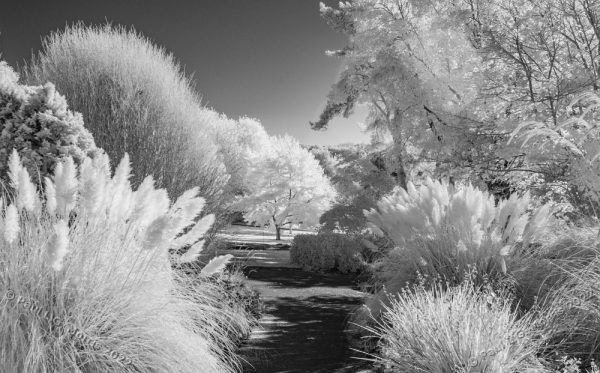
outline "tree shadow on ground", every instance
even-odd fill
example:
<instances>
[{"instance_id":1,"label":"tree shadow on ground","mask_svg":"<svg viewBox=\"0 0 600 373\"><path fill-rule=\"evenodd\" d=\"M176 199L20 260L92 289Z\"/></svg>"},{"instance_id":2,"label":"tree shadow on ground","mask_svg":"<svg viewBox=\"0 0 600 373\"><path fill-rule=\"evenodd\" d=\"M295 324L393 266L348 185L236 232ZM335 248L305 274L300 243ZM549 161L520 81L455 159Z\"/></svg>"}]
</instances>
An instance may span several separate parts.
<instances>
[{"instance_id":1,"label":"tree shadow on ground","mask_svg":"<svg viewBox=\"0 0 600 373\"><path fill-rule=\"evenodd\" d=\"M261 322L261 329L255 332L250 340L241 349L242 357L246 360L243 372L248 373L319 372L356 372L366 363L352 358L357 357L365 358L365 355L351 350L344 330L347 324L349 314L362 304L362 296L334 289L344 287L349 288L352 284L352 277L338 274L316 274L295 269L257 268L248 272L249 279L260 281L267 287L275 287L277 295L265 300L265 315ZM307 291L298 291L293 289L304 289Z\"/></svg>"},{"instance_id":2,"label":"tree shadow on ground","mask_svg":"<svg viewBox=\"0 0 600 373\"><path fill-rule=\"evenodd\" d=\"M350 274L343 274L334 272L324 273L314 273L295 268L282 268L276 267L270 268L249 266L244 269L244 273L252 280L270 282L272 287L287 288L316 288L320 287L333 288L346 288L356 290L360 290L356 282L357 276Z\"/></svg>"}]
</instances>

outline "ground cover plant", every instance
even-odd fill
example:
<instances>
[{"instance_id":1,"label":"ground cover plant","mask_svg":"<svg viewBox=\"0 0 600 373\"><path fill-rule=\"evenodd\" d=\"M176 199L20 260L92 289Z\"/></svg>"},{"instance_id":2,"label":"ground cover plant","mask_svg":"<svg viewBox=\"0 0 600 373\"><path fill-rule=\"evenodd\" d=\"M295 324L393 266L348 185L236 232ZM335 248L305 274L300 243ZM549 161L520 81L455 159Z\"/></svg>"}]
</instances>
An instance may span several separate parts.
<instances>
[{"instance_id":1,"label":"ground cover plant","mask_svg":"<svg viewBox=\"0 0 600 373\"><path fill-rule=\"evenodd\" d=\"M195 260L203 248L202 236L214 221L214 215L199 216L205 204L197 188L186 191L172 204L164 189L155 189L153 177L148 176L135 191L129 183L131 168L126 155L113 173L109 171L108 157L85 158L78 170L70 157L58 163L52 177L45 180L43 193L38 193L14 151L10 161L11 194L2 199L0 233L0 288L3 294L0 310L0 371L61 372L135 371L222 372L233 371L229 334L231 316L221 304L218 289L209 285L189 287L189 279L180 277L172 268L172 262L186 262ZM211 269L204 269L201 274L208 276L219 270L229 258L216 258ZM170 249L192 245L183 255L169 254Z\"/></svg>"}]
</instances>

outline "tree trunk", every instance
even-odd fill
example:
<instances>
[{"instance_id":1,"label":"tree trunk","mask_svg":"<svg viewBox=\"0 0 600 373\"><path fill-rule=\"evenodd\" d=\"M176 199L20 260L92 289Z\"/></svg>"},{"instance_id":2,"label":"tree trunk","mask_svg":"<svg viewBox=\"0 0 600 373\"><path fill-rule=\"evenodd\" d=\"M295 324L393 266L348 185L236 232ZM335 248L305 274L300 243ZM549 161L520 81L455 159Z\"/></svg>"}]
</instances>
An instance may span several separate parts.
<instances>
[{"instance_id":1,"label":"tree trunk","mask_svg":"<svg viewBox=\"0 0 600 373\"><path fill-rule=\"evenodd\" d=\"M281 240L281 227L277 226L275 227L276 229L276 240Z\"/></svg>"},{"instance_id":2,"label":"tree trunk","mask_svg":"<svg viewBox=\"0 0 600 373\"><path fill-rule=\"evenodd\" d=\"M391 126L390 130L394 143L392 150L392 157L391 162L393 166L390 173L395 179L398 185L407 190L407 176L403 160L403 146L401 130L402 128L402 115L397 109L391 121Z\"/></svg>"},{"instance_id":3,"label":"tree trunk","mask_svg":"<svg viewBox=\"0 0 600 373\"><path fill-rule=\"evenodd\" d=\"M403 162L402 151L398 145L397 153L393 155L397 158L394 161L394 169L391 174L395 179L397 183L401 187L406 190L407 188L407 177Z\"/></svg>"}]
</instances>

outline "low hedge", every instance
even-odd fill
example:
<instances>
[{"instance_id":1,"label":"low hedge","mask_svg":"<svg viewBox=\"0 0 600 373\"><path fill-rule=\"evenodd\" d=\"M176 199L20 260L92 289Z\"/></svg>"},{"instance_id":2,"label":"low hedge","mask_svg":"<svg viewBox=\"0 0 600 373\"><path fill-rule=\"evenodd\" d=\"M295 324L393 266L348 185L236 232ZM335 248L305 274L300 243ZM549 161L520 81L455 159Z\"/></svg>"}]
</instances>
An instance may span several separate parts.
<instances>
[{"instance_id":1,"label":"low hedge","mask_svg":"<svg viewBox=\"0 0 600 373\"><path fill-rule=\"evenodd\" d=\"M303 269L313 271L320 271L337 270L343 273L358 272L364 269L365 263L362 255L363 247L357 239L347 235L335 233L320 233L315 235L309 234L301 234L294 237L290 251L291 262L300 265Z\"/></svg>"}]
</instances>

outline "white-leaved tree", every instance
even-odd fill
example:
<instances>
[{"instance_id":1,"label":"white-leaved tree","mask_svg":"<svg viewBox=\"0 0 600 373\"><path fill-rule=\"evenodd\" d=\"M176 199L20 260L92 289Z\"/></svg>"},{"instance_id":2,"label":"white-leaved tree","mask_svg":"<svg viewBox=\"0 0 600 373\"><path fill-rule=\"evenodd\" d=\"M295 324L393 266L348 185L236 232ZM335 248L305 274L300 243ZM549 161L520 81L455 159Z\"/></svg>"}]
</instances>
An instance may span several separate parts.
<instances>
[{"instance_id":1,"label":"white-leaved tree","mask_svg":"<svg viewBox=\"0 0 600 373\"><path fill-rule=\"evenodd\" d=\"M256 151L268 145L270 141L269 136L262 125L258 120L246 117L242 117L237 120L230 119L223 115L216 112L210 112L211 117L207 117L208 127L208 131L213 141L218 147L218 151L225 166L227 172L230 176L228 183L225 190L227 197L242 195L247 192L247 179L250 163L245 154L251 151Z\"/></svg>"},{"instance_id":2,"label":"white-leaved tree","mask_svg":"<svg viewBox=\"0 0 600 373\"><path fill-rule=\"evenodd\" d=\"M310 152L302 147L296 140L288 136L282 137L272 137L270 143L261 149L247 152L247 157L250 165L247 186L250 192L236 200L234 207L244 212L244 218L248 221L263 225L268 225L275 230L277 241L281 238L280 234L281 229L294 226L305 227L316 225L321 214L329 208L336 195L335 191L318 162Z\"/></svg>"},{"instance_id":3,"label":"white-leaved tree","mask_svg":"<svg viewBox=\"0 0 600 373\"><path fill-rule=\"evenodd\" d=\"M468 14L459 11L450 2L437 0L424 2L415 0L356 0L349 2L341 2L338 10L321 4L321 15L334 30L342 32L349 37L349 44L342 50L327 52L343 59L343 69L328 96L327 103L317 122L311 122L312 129L324 129L335 116L347 116L351 114L355 106L363 104L369 108L368 130L388 132L393 140L393 146L388 151L388 162L392 167L391 174L404 189L410 178L412 165L416 160L425 158L434 163L439 163L446 144L456 148L457 140L465 139L463 135L451 140L447 128L459 126L455 119L476 97L480 59L468 39L464 25L468 19Z\"/></svg>"}]
</instances>

